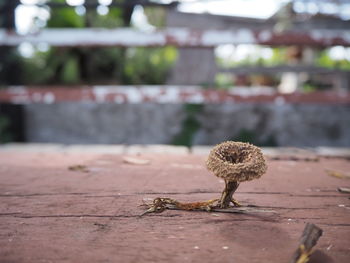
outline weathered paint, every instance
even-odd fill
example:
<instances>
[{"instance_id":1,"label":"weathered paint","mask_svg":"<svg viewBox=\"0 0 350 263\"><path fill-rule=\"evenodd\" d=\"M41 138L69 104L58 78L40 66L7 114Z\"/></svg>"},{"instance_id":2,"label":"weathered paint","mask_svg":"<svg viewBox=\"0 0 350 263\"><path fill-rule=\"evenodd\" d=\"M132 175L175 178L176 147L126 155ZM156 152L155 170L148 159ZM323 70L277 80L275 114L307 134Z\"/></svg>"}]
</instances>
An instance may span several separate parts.
<instances>
[{"instance_id":1,"label":"weathered paint","mask_svg":"<svg viewBox=\"0 0 350 263\"><path fill-rule=\"evenodd\" d=\"M325 30L297 31L289 31L281 33L277 33L271 30L263 30L261 31L248 29L226 30L200 30L184 28L167 28L163 30L145 31L141 31L130 28L107 29L97 28L89 29L45 29L34 34L24 35L19 35L12 31L0 30L0 45L4 45L15 46L25 42L36 44L46 43L53 46L153 46L158 46L173 45L183 47L211 47L223 44L248 44L285 45L294 45L328 46L337 45L350 46L350 30Z\"/></svg>"},{"instance_id":2,"label":"weathered paint","mask_svg":"<svg viewBox=\"0 0 350 263\"><path fill-rule=\"evenodd\" d=\"M34 87L15 86L0 90L0 102L6 103L21 104L41 103L46 104L65 102L117 103L118 104L127 103L192 103L196 104L207 103L271 103L279 104L292 103L350 104L350 93L329 91L308 93L301 93L285 94L277 93L274 89L266 87L248 88L235 88L226 90L204 89L199 86L112 86L72 87L68 89L65 87Z\"/></svg>"}]
</instances>

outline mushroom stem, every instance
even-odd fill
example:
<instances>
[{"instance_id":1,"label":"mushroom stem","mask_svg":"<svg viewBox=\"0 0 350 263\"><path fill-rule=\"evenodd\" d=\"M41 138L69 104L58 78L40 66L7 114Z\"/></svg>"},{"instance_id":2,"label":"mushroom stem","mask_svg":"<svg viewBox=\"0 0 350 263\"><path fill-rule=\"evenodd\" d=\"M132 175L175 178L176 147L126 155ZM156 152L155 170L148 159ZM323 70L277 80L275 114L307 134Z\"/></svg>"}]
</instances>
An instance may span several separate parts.
<instances>
[{"instance_id":1,"label":"mushroom stem","mask_svg":"<svg viewBox=\"0 0 350 263\"><path fill-rule=\"evenodd\" d=\"M235 181L231 181L225 180L225 188L223 192L222 193L219 203L220 208L228 208L231 202L233 202L236 207L238 203L238 202L234 200L232 196L237 189L239 185L239 182Z\"/></svg>"}]
</instances>

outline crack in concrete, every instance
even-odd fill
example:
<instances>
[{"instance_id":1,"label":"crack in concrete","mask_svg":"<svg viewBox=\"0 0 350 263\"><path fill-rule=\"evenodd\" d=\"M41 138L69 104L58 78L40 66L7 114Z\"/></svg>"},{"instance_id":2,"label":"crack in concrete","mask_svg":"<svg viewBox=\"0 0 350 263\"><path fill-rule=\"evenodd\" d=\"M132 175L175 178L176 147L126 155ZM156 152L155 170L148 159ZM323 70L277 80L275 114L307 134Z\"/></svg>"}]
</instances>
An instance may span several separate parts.
<instances>
[{"instance_id":1,"label":"crack in concrete","mask_svg":"<svg viewBox=\"0 0 350 263\"><path fill-rule=\"evenodd\" d=\"M259 208L277 209L286 210L313 210L328 209L325 207L289 207L273 206L262 206L248 205L248 207Z\"/></svg>"},{"instance_id":2,"label":"crack in concrete","mask_svg":"<svg viewBox=\"0 0 350 263\"><path fill-rule=\"evenodd\" d=\"M337 223L339 224L324 223L318 223L318 225L333 226L341 226L350 227L350 224L344 224L346 223L342 224Z\"/></svg>"},{"instance_id":3,"label":"crack in concrete","mask_svg":"<svg viewBox=\"0 0 350 263\"><path fill-rule=\"evenodd\" d=\"M6 217L8 216L18 218L82 218L86 217L91 218L108 218L112 219L117 218L139 218L140 216L139 214L135 215L103 215L83 214L75 215L71 214L61 215L62 214L56 215L36 215L17 213L0 213L0 217ZM182 216L177 214L171 215L165 215L157 214L157 216L164 217L179 217Z\"/></svg>"},{"instance_id":4,"label":"crack in concrete","mask_svg":"<svg viewBox=\"0 0 350 263\"><path fill-rule=\"evenodd\" d=\"M40 196L49 196L66 195L87 195L91 193L32 193L30 194L0 194L0 197L23 197Z\"/></svg>"},{"instance_id":5,"label":"crack in concrete","mask_svg":"<svg viewBox=\"0 0 350 263\"><path fill-rule=\"evenodd\" d=\"M97 195L90 193L74 193L76 192L70 193L42 193L20 194L0 194L0 198L2 197L6 198L7 197L21 197L44 196L55 196L66 195L81 196L89 198L117 197L125 196L146 195L178 195L201 194L207 194L205 193L214 194L220 194L220 192L212 191L191 191L187 192L139 192L127 194L121 194L101 195ZM258 194L265 195L287 195L293 197L332 197L336 198L345 196L341 194L332 195L312 194L294 194L287 192L238 192L238 194L253 194L260 195ZM331 191L335 193L337 191Z\"/></svg>"},{"instance_id":6,"label":"crack in concrete","mask_svg":"<svg viewBox=\"0 0 350 263\"><path fill-rule=\"evenodd\" d=\"M85 214L75 215L71 214L61 215L62 214L56 215L34 215L18 213L0 213L0 216L12 216L18 218L81 218L88 217L107 218L129 218L136 217L139 215L97 215Z\"/></svg>"}]
</instances>

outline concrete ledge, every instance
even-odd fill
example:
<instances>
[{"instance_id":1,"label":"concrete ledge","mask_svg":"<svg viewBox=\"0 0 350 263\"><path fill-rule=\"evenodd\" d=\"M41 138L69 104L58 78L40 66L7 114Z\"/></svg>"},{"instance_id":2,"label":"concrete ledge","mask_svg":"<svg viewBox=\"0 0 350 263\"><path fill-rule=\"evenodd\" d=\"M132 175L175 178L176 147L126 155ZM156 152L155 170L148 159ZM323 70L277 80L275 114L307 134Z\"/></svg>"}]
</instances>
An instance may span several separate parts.
<instances>
[{"instance_id":1,"label":"concrete ledge","mask_svg":"<svg viewBox=\"0 0 350 263\"><path fill-rule=\"evenodd\" d=\"M195 146L191 147L191 153L195 155L209 155L210 151L211 150L213 146Z\"/></svg>"},{"instance_id":2,"label":"concrete ledge","mask_svg":"<svg viewBox=\"0 0 350 263\"><path fill-rule=\"evenodd\" d=\"M0 145L0 152L21 152L40 153L53 152L60 153L58 152L71 153L94 153L98 154L99 153L106 154L110 153L115 154L121 154L125 153L125 146L121 145L66 145L62 144L40 143L28 143L30 144L22 143L9 143L7 144Z\"/></svg>"},{"instance_id":3,"label":"concrete ledge","mask_svg":"<svg viewBox=\"0 0 350 263\"><path fill-rule=\"evenodd\" d=\"M129 154L138 154L147 153L166 154L189 154L189 150L190 149L185 146L162 145L161 145L131 145L126 148L126 153Z\"/></svg>"},{"instance_id":4,"label":"concrete ledge","mask_svg":"<svg viewBox=\"0 0 350 263\"><path fill-rule=\"evenodd\" d=\"M62 144L41 143L32 143L28 144L24 143L9 143L5 144L0 144L0 152L34 152L38 153L45 152L61 152L65 150L66 146Z\"/></svg>"},{"instance_id":5,"label":"concrete ledge","mask_svg":"<svg viewBox=\"0 0 350 263\"><path fill-rule=\"evenodd\" d=\"M143 154L147 153L160 154L181 154L204 155L208 155L213 146L202 146L200 145L189 148L185 146L163 145L113 145L98 144L88 145L71 145L42 143L31 143L27 144L23 143L9 143L0 145L0 152L33 152L37 153L54 152L79 153L110 154ZM289 158L306 159L311 160L320 157L333 157L350 158L350 148L346 147L325 147L307 148L285 147L262 147L263 154L270 158L280 159Z\"/></svg>"},{"instance_id":6,"label":"concrete ledge","mask_svg":"<svg viewBox=\"0 0 350 263\"><path fill-rule=\"evenodd\" d=\"M35 153L50 152L80 153L108 154L141 154L148 153L165 154L163 153L172 154L189 154L189 148L184 146L162 145L129 145L131 146L123 145L111 145L103 144L81 145L77 144L69 145L60 144L40 143L9 143L7 144L0 145L0 152L31 152Z\"/></svg>"},{"instance_id":7,"label":"concrete ledge","mask_svg":"<svg viewBox=\"0 0 350 263\"><path fill-rule=\"evenodd\" d=\"M66 152L73 153L85 152L90 153L112 154L124 154L126 151L126 146L122 145L108 145L101 144L97 145L71 145L64 147L64 151Z\"/></svg>"},{"instance_id":8,"label":"concrete ledge","mask_svg":"<svg viewBox=\"0 0 350 263\"><path fill-rule=\"evenodd\" d=\"M341 157L350 158L350 148L346 147L342 148L338 147L318 147L314 149L316 150L316 151L319 156L330 157Z\"/></svg>"},{"instance_id":9,"label":"concrete ledge","mask_svg":"<svg viewBox=\"0 0 350 263\"><path fill-rule=\"evenodd\" d=\"M281 159L279 160L286 159L304 160L311 161L315 161L318 159L318 155L316 151L311 148L308 149L291 147L280 147L276 148L272 147L264 147L262 150L264 155L270 158L275 159Z\"/></svg>"}]
</instances>

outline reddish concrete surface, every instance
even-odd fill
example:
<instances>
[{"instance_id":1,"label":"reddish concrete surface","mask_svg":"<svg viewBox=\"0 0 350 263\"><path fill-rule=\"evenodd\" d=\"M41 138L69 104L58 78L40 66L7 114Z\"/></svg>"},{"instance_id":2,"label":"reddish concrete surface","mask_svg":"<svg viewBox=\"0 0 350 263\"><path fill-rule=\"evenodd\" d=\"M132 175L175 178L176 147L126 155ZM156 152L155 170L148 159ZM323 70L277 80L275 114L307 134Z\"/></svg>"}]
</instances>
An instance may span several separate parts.
<instances>
[{"instance_id":1,"label":"reddish concrete surface","mask_svg":"<svg viewBox=\"0 0 350 263\"><path fill-rule=\"evenodd\" d=\"M329 176L324 170L329 169L346 172L350 170L350 160L338 158L321 158L317 161L289 160L268 160L269 170L261 179L241 184L235 196L242 204L251 204L275 210L276 214L233 214L210 212L194 212L167 210L160 214L154 214L138 217L144 210L141 206L143 198L170 197L182 201L199 201L219 197L224 183L208 172L204 166L205 156L185 154L173 155L148 153L141 156L151 161L147 166L123 163L123 155L51 152L44 153L0 151L0 262L251 262L288 262L297 246L306 222L311 222L322 228L324 232L316 247L320 259L314 259L309 262L350 262L350 195L337 192L337 187L349 187L349 180ZM88 172L68 170L69 165L86 165Z\"/></svg>"}]
</instances>

